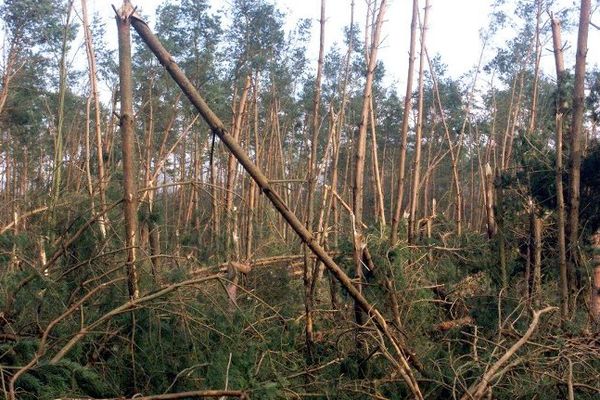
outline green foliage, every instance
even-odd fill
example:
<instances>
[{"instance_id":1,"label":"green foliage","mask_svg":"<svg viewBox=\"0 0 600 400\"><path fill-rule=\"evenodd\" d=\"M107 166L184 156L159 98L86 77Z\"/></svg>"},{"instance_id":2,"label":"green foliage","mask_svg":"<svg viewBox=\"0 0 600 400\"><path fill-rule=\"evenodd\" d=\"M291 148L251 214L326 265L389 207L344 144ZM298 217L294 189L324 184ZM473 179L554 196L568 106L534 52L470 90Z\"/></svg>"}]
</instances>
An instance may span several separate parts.
<instances>
[{"instance_id":1,"label":"green foliage","mask_svg":"<svg viewBox=\"0 0 600 400\"><path fill-rule=\"evenodd\" d=\"M97 373L90 369L74 363L68 362L62 362L54 365L43 364L23 375L17 382L17 390L19 393L19 397L27 400L32 399L48 400L63 396L67 393L71 393L76 396L107 397L115 395L115 392L108 387L102 378Z\"/></svg>"}]
</instances>

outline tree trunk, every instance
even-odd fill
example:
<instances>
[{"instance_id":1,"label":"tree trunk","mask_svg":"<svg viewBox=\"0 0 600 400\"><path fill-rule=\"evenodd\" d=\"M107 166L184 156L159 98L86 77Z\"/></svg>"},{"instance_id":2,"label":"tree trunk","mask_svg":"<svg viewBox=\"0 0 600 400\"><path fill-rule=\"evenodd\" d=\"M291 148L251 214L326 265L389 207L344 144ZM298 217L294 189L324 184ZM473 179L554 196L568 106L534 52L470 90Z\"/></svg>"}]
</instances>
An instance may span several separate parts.
<instances>
[{"instance_id":1,"label":"tree trunk","mask_svg":"<svg viewBox=\"0 0 600 400\"><path fill-rule=\"evenodd\" d=\"M237 172L237 161L231 153L228 158L227 173L227 182L225 194L225 202L227 241L227 246L226 246L228 257L233 245L236 240L234 236L234 224L237 219L237 211L235 211L233 202ZM240 135L242 128L243 117L246 111L247 95L250 88L251 80L250 74L246 78L237 109L235 112L232 133L235 140L239 141ZM235 261L240 261L236 259Z\"/></svg>"},{"instance_id":2,"label":"tree trunk","mask_svg":"<svg viewBox=\"0 0 600 400\"><path fill-rule=\"evenodd\" d=\"M398 236L398 227L402 212L402 206L404 194L406 157L407 149L408 132L409 124L409 118L412 106L412 88L414 71L417 23L418 10L419 0L413 0L411 26L409 57L406 89L403 107L403 115L401 133L401 144L398 171L397 195L395 207L391 225L391 230L390 243L393 247L396 244Z\"/></svg>"},{"instance_id":3,"label":"tree trunk","mask_svg":"<svg viewBox=\"0 0 600 400\"><path fill-rule=\"evenodd\" d=\"M52 204L51 208L53 213L59 199L62 180L62 173L64 154L63 146L64 146L63 132L64 126L64 114L67 79L67 57L69 38L69 31L71 20L71 14L74 0L70 0L67 5L67 15L62 37L61 50L61 54L59 62L59 83L58 104L57 117L56 134L54 142L54 159L53 168L52 191Z\"/></svg>"},{"instance_id":4,"label":"tree trunk","mask_svg":"<svg viewBox=\"0 0 600 400\"><path fill-rule=\"evenodd\" d=\"M592 261L593 275L593 279L591 299L591 313L594 320L598 327L600 327L600 229L598 229L592 238L592 244L593 256Z\"/></svg>"},{"instance_id":5,"label":"tree trunk","mask_svg":"<svg viewBox=\"0 0 600 400\"><path fill-rule=\"evenodd\" d=\"M353 191L354 232L353 231L355 275L355 284L359 292L362 292L363 268L363 253L366 245L363 235L363 230L362 226L363 222L364 180L367 134L367 130L369 123L369 110L372 93L372 87L377 59L377 53L386 5L386 0L382 0L379 9L375 25L371 37L370 43L364 43L367 48L367 66L365 86L363 92L363 101L359 127L358 137L356 138ZM355 321L360 326L364 325L366 321L364 311L355 302ZM365 343L361 340L357 338L357 345L363 353L365 349ZM376 13L376 4L373 3L373 13ZM367 28L369 22L367 17Z\"/></svg>"},{"instance_id":6,"label":"tree trunk","mask_svg":"<svg viewBox=\"0 0 600 400\"><path fill-rule=\"evenodd\" d=\"M138 276L136 262L138 241L137 232L138 225L137 214L137 186L136 179L137 171L135 158L134 135L133 91L132 80L131 41L130 32L131 14L133 10L130 1L124 0L120 15L116 17L118 30L120 87L121 99L121 111L120 124L122 140L123 180L123 195L125 230L125 235L127 255L128 290L130 298L135 299L139 298Z\"/></svg>"},{"instance_id":7,"label":"tree trunk","mask_svg":"<svg viewBox=\"0 0 600 400\"><path fill-rule=\"evenodd\" d=\"M88 62L89 75L91 88L91 93L94 105L94 128L96 143L98 178L98 190L100 201L100 209L98 223L102 238L106 239L106 216L105 212L106 208L105 186L108 182L105 182L105 173L103 148L101 126L101 112L98 87L96 61L93 42L88 20L87 4L87 0L81 0L82 10L82 18Z\"/></svg>"},{"instance_id":8,"label":"tree trunk","mask_svg":"<svg viewBox=\"0 0 600 400\"><path fill-rule=\"evenodd\" d=\"M321 0L320 31L319 53L313 105L311 127L312 133L309 162L308 165L308 186L307 199L306 222L307 229L312 232L314 228L314 200L316 187L317 171L317 155L319 135L320 121L319 113L321 98L321 83L323 71L324 53L325 21L325 14L326 0ZM307 352L307 360L309 364L313 364L313 319L312 312L313 304L312 291L313 281L312 261L310 257L310 250L304 245L304 263L303 276L305 295L305 305L306 323L305 328Z\"/></svg>"},{"instance_id":9,"label":"tree trunk","mask_svg":"<svg viewBox=\"0 0 600 400\"><path fill-rule=\"evenodd\" d=\"M534 307L539 307L541 302L541 275L542 253L542 237L543 221L541 217L537 215L537 210L532 205L533 231L533 275L532 296Z\"/></svg>"},{"instance_id":10,"label":"tree trunk","mask_svg":"<svg viewBox=\"0 0 600 400\"><path fill-rule=\"evenodd\" d=\"M497 220L497 236L498 250L499 266L501 277L501 285L502 291L508 287L507 261L506 250L505 227L504 220L504 192L502 175L501 171L497 171L496 180L495 184L496 188L496 196L497 194L495 213Z\"/></svg>"},{"instance_id":11,"label":"tree trunk","mask_svg":"<svg viewBox=\"0 0 600 400\"><path fill-rule=\"evenodd\" d=\"M491 167L489 163L486 163L485 168L485 181L484 185L485 191L485 200L487 228L488 238L492 239L496 232L496 225L494 213L494 194L493 172Z\"/></svg>"},{"instance_id":12,"label":"tree trunk","mask_svg":"<svg viewBox=\"0 0 600 400\"><path fill-rule=\"evenodd\" d=\"M419 82L418 86L419 98L418 96L417 124L415 142L415 154L413 166L413 177L411 191L410 211L408 228L408 234L409 242L414 243L416 238L417 224L418 198L420 183L421 146L423 125L424 101L424 79L425 49L426 35L429 9L430 5L429 0L426 0L423 22L421 29L420 60L419 71Z\"/></svg>"},{"instance_id":13,"label":"tree trunk","mask_svg":"<svg viewBox=\"0 0 600 400\"><path fill-rule=\"evenodd\" d=\"M570 132L569 182L569 255L572 271L578 272L579 213L580 203L580 177L582 158L582 136L585 102L585 82L586 60L591 7L591 0L581 0L580 16L575 69L575 79L573 95L573 103L572 120Z\"/></svg>"},{"instance_id":14,"label":"tree trunk","mask_svg":"<svg viewBox=\"0 0 600 400\"><path fill-rule=\"evenodd\" d=\"M345 272L334 261L317 242L298 217L292 213L261 170L251 161L248 155L239 145L228 132L222 122L208 106L193 85L174 61L172 56L165 49L155 35L151 32L146 23L134 16L131 23L142 39L153 52L160 62L164 66L211 128L214 133L219 136L222 141L256 182L262 192L302 240L345 288L362 310L366 313L392 345L397 357L393 359L394 364L415 398L419 400L423 399L418 382L415 378L399 343L390 330L385 319L378 309L369 303Z\"/></svg>"},{"instance_id":15,"label":"tree trunk","mask_svg":"<svg viewBox=\"0 0 600 400\"><path fill-rule=\"evenodd\" d=\"M535 40L535 59L534 66L533 87L531 108L531 112L528 131L530 135L533 134L536 127L537 119L537 106L538 102L539 80L540 65L542 53L540 35L542 10L542 0L535 0L536 6L536 17Z\"/></svg>"},{"instance_id":16,"label":"tree trunk","mask_svg":"<svg viewBox=\"0 0 600 400\"><path fill-rule=\"evenodd\" d=\"M568 318L569 306L569 286L565 231L565 207L563 177L563 132L564 124L563 120L565 111L563 95L563 79L565 72L560 22L556 17L552 16L551 21L553 40L553 46L555 61L557 81L557 90L559 94L557 99L555 120L556 122L556 155L555 178L557 202L557 223L558 239L559 261L560 284L561 300L561 316L564 321Z\"/></svg>"},{"instance_id":17,"label":"tree trunk","mask_svg":"<svg viewBox=\"0 0 600 400\"><path fill-rule=\"evenodd\" d=\"M380 173L377 142L376 129L376 123L375 112L372 98L371 97L369 108L372 145L372 152L373 176L375 181L376 199L377 203L376 212L377 210L376 216L379 221L380 227L380 231L383 233L386 223L384 199L384 195L382 185L382 181Z\"/></svg>"}]
</instances>

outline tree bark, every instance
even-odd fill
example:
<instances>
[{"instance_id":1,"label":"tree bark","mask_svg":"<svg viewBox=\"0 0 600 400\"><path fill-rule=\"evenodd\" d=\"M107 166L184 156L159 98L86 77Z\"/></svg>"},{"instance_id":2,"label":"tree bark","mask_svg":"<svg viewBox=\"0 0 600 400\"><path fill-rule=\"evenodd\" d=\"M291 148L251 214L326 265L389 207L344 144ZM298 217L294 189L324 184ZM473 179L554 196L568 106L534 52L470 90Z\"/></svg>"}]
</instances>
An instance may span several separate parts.
<instances>
[{"instance_id":1,"label":"tree bark","mask_svg":"<svg viewBox=\"0 0 600 400\"><path fill-rule=\"evenodd\" d=\"M310 155L308 165L308 175L307 179L308 183L306 219L306 226L309 231L313 232L314 218L314 200L316 187L317 171L317 156L320 122L319 112L321 99L321 84L323 71L324 55L325 21L326 0L321 0L320 29L319 50L317 72L315 83L315 90L313 100L313 105L311 127L312 135L311 140ZM304 263L303 276L305 295L305 305L306 323L305 327L307 358L308 363L312 365L313 359L313 317L312 313L313 303L312 289L314 276L313 275L312 261L309 256L309 249L304 245L304 252L305 256Z\"/></svg>"},{"instance_id":2,"label":"tree bark","mask_svg":"<svg viewBox=\"0 0 600 400\"><path fill-rule=\"evenodd\" d=\"M384 195L382 185L382 181L379 164L376 128L376 122L374 106L372 97L371 96L369 108L372 146L371 148L372 152L373 175L375 183L376 198L377 204L376 211L376 217L379 221L380 227L380 231L383 233L386 223L384 199Z\"/></svg>"},{"instance_id":3,"label":"tree bark","mask_svg":"<svg viewBox=\"0 0 600 400\"><path fill-rule=\"evenodd\" d=\"M416 37L419 0L413 0L411 26L410 42L408 66L407 80L406 89L403 106L403 115L401 131L401 144L398 169L397 197L393 217L392 216L390 243L393 247L396 243L398 238L398 227L402 212L402 206L404 194L405 178L405 171L407 148L409 121L409 117L412 105L412 89L414 70L416 41Z\"/></svg>"},{"instance_id":4,"label":"tree bark","mask_svg":"<svg viewBox=\"0 0 600 400\"><path fill-rule=\"evenodd\" d=\"M106 216L104 212L106 205L105 186L107 182L105 182L105 174L104 159L101 126L101 113L98 86L97 77L96 59L94 50L94 46L88 20L87 0L81 0L82 10L82 19L86 48L86 52L88 60L89 76L91 88L91 93L94 105L94 128L96 144L98 177L98 190L100 201L100 212L101 216L98 222L100 231L103 239L106 239Z\"/></svg>"},{"instance_id":5,"label":"tree bark","mask_svg":"<svg viewBox=\"0 0 600 400\"><path fill-rule=\"evenodd\" d=\"M60 195L62 179L62 173L64 153L64 141L63 137L64 123L64 114L67 79L67 58L69 38L69 31L71 20L71 14L74 0L70 0L67 4L67 11L66 20L63 32L61 46L61 55L59 61L59 83L58 104L57 117L56 134L54 142L54 158L52 188L52 212L54 212L54 207L57 205Z\"/></svg>"},{"instance_id":6,"label":"tree bark","mask_svg":"<svg viewBox=\"0 0 600 400\"><path fill-rule=\"evenodd\" d=\"M123 175L123 201L127 255L128 290L130 298L135 299L139 298L138 276L136 263L138 240L137 229L138 225L137 208L137 193L135 152L133 97L131 46L130 27L133 9L129 0L124 0L120 14L116 17L118 30L120 91L121 95L121 111L120 124L122 140Z\"/></svg>"},{"instance_id":7,"label":"tree bark","mask_svg":"<svg viewBox=\"0 0 600 400\"><path fill-rule=\"evenodd\" d=\"M533 274L532 297L534 306L539 308L541 301L541 276L542 254L542 237L543 221L541 217L537 215L537 211L534 207L532 210L533 216L533 253L534 257L533 264Z\"/></svg>"},{"instance_id":8,"label":"tree bark","mask_svg":"<svg viewBox=\"0 0 600 400\"><path fill-rule=\"evenodd\" d=\"M563 95L563 80L565 72L561 34L561 27L560 22L555 16L551 16L551 23L553 39L553 46L557 80L557 90L559 94L557 99L555 119L556 127L556 154L555 177L557 204L557 223L558 239L559 261L560 284L561 300L561 316L564 321L568 318L569 306L569 276L567 260L565 229L565 207L563 177L563 143L564 113L565 111Z\"/></svg>"},{"instance_id":9,"label":"tree bark","mask_svg":"<svg viewBox=\"0 0 600 400\"><path fill-rule=\"evenodd\" d=\"M413 177L411 191L410 211L408 228L408 236L409 242L414 243L418 226L417 217L417 208L420 183L421 145L423 124L424 102L424 78L425 50L426 36L428 17L428 13L430 5L429 0L426 0L423 22L421 29L420 57L419 72L418 97L417 124L415 142L415 153L413 167Z\"/></svg>"},{"instance_id":10,"label":"tree bark","mask_svg":"<svg viewBox=\"0 0 600 400\"><path fill-rule=\"evenodd\" d=\"M593 278L591 300L591 311L592 317L596 324L597 328L600 328L600 230L599 228L592 237L592 245L593 255L592 262L593 274Z\"/></svg>"},{"instance_id":11,"label":"tree bark","mask_svg":"<svg viewBox=\"0 0 600 400\"><path fill-rule=\"evenodd\" d=\"M591 8L591 0L581 0L575 71L575 80L573 94L573 103L572 120L570 132L569 182L569 257L572 271L577 271L578 261L579 223L580 193L580 177L582 158L582 136L585 102L585 81L586 61L588 37Z\"/></svg>"},{"instance_id":12,"label":"tree bark","mask_svg":"<svg viewBox=\"0 0 600 400\"><path fill-rule=\"evenodd\" d=\"M369 111L372 94L372 88L377 60L377 53L386 5L386 0L382 0L378 10L374 29L371 35L370 43L365 42L366 50L367 65L366 80L363 92L363 100L358 135L356 139L353 190L353 201L354 225L353 240L354 246L355 284L358 291L362 293L363 267L363 254L366 243L363 237L363 227L364 177L366 153L367 133L369 122ZM360 326L364 325L367 319L364 311L355 301L355 322ZM357 336L357 345L363 353L365 345ZM376 4L372 3L373 13L376 13ZM367 17L366 30L369 22Z\"/></svg>"},{"instance_id":13,"label":"tree bark","mask_svg":"<svg viewBox=\"0 0 600 400\"><path fill-rule=\"evenodd\" d=\"M484 181L485 197L486 217L486 221L488 238L492 239L496 233L496 225L494 213L494 183L493 172L491 167L489 163L486 163L485 168L485 177Z\"/></svg>"},{"instance_id":14,"label":"tree bark","mask_svg":"<svg viewBox=\"0 0 600 400\"><path fill-rule=\"evenodd\" d=\"M235 241L233 236L234 230L234 225L238 212L234 210L233 200L237 175L237 161L231 153L228 158L227 177L227 182L225 194L225 201L227 241L227 254L231 251ZM232 134L235 140L239 141L242 128L243 119L246 109L247 97L251 82L251 78L249 74L246 78L238 106L234 116L234 120Z\"/></svg>"}]
</instances>

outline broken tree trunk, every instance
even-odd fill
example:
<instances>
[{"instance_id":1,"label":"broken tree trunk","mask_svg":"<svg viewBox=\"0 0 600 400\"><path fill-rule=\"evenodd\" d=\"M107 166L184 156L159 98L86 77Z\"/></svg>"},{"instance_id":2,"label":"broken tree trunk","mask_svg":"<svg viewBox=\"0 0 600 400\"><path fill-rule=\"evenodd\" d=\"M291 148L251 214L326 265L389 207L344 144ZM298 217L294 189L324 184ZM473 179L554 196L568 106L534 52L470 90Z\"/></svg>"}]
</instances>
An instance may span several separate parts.
<instances>
[{"instance_id":1,"label":"broken tree trunk","mask_svg":"<svg viewBox=\"0 0 600 400\"><path fill-rule=\"evenodd\" d=\"M175 62L173 58L163 46L144 21L133 15L130 19L132 26L179 86L212 130L235 156L243 167L250 175L264 194L301 239L345 288L353 299L373 321L377 327L391 343L398 357L395 361L399 372L415 398L423 399L418 383L413 374L403 350L390 330L384 317L362 294L354 285L352 281L319 244L315 237L309 232L297 216L288 208L262 171L253 163L248 155L228 132L223 123L210 108L194 86Z\"/></svg>"}]
</instances>

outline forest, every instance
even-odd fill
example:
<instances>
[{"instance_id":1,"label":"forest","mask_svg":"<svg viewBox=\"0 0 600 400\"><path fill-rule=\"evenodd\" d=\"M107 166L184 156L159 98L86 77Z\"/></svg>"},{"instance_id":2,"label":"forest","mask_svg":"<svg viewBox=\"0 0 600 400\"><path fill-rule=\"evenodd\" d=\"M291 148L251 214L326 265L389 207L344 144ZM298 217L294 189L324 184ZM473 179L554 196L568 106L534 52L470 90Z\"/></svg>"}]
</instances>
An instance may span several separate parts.
<instances>
[{"instance_id":1,"label":"forest","mask_svg":"<svg viewBox=\"0 0 600 400\"><path fill-rule=\"evenodd\" d=\"M494 0L489 15L482 15L480 62L458 77L450 73L443 57L427 50L436 0L395 1L410 19L402 45L403 83L391 82L379 50L388 36L390 0L315 0L310 7L320 7L320 18L291 21L277 0L164 0L151 16L140 1L89 2L85 0L1 0L0 93L0 389L6 399L462 399L599 399L600 391L600 67L587 59L590 33L600 29L600 1ZM343 8L349 17L342 32L332 32L327 22ZM107 21L89 8L106 7L113 17Z\"/></svg>"}]
</instances>

